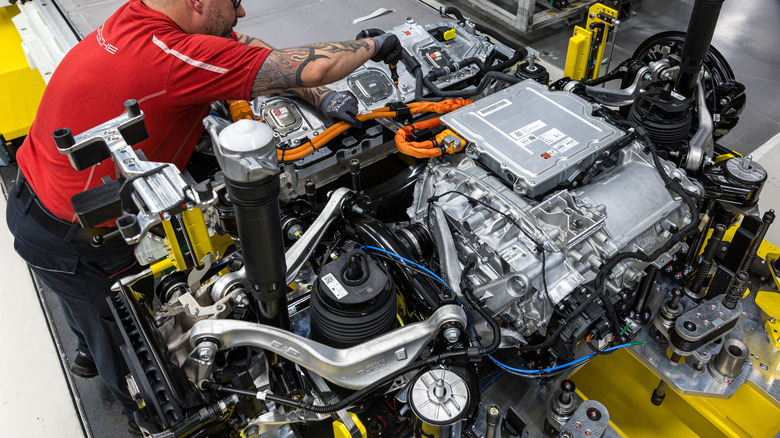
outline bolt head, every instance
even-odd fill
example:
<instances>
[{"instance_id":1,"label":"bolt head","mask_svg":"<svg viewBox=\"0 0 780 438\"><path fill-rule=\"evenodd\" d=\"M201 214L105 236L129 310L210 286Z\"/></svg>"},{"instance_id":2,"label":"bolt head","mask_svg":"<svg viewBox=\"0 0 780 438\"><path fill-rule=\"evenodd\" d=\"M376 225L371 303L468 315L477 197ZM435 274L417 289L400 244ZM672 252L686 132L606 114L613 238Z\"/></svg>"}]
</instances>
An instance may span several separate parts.
<instances>
[{"instance_id":1,"label":"bolt head","mask_svg":"<svg viewBox=\"0 0 780 438\"><path fill-rule=\"evenodd\" d=\"M590 420L595 421L597 421L601 419L601 414L599 410L595 408L591 408L587 410L587 416Z\"/></svg>"},{"instance_id":2,"label":"bolt head","mask_svg":"<svg viewBox=\"0 0 780 438\"><path fill-rule=\"evenodd\" d=\"M764 363L760 363L760 366L762 370L767 371L768 369L768 365Z\"/></svg>"},{"instance_id":3,"label":"bolt head","mask_svg":"<svg viewBox=\"0 0 780 438\"><path fill-rule=\"evenodd\" d=\"M213 359L213 355L210 349L206 348L202 349L199 349L198 352L199 359L205 362L209 362Z\"/></svg>"},{"instance_id":4,"label":"bolt head","mask_svg":"<svg viewBox=\"0 0 780 438\"><path fill-rule=\"evenodd\" d=\"M444 332L444 336L446 340L450 343L454 343L457 342L460 336L460 330L454 327L449 327L451 328L447 328Z\"/></svg>"},{"instance_id":5,"label":"bolt head","mask_svg":"<svg viewBox=\"0 0 780 438\"><path fill-rule=\"evenodd\" d=\"M775 323L776 319L772 317L770 317L769 320L770 323Z\"/></svg>"}]
</instances>

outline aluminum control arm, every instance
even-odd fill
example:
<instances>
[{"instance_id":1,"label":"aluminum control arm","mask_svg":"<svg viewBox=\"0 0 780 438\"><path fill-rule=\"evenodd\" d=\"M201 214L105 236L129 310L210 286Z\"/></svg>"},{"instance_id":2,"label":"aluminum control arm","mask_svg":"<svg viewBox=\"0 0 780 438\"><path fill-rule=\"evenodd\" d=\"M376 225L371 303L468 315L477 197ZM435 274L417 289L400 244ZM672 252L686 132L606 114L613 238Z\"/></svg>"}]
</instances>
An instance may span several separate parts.
<instances>
[{"instance_id":1,"label":"aluminum control arm","mask_svg":"<svg viewBox=\"0 0 780 438\"><path fill-rule=\"evenodd\" d=\"M210 320L197 322L193 327L190 336L190 343L194 348L201 341L216 341L222 349L243 346L250 346L264 349L277 354L303 367L311 370L330 382L349 389L356 390L363 388L383 377L411 363L418 358L423 349L440 331L445 324L452 323L459 324L461 329L466 328L466 315L458 305L445 305L437 310L430 318L422 322L412 323L364 343L345 349L336 349L319 343L284 330L266 325L234 320Z\"/></svg>"}]
</instances>

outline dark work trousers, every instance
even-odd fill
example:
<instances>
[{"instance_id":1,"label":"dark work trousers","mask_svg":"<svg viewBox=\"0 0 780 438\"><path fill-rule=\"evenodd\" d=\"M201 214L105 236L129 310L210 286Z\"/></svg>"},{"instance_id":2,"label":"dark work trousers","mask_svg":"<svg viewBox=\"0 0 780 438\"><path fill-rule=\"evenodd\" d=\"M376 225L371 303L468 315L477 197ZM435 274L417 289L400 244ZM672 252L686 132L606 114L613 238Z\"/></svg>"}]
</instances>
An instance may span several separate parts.
<instances>
[{"instance_id":1,"label":"dark work trousers","mask_svg":"<svg viewBox=\"0 0 780 438\"><path fill-rule=\"evenodd\" d=\"M15 250L28 264L39 280L57 295L68 323L79 340L79 348L94 359L99 375L110 391L120 402L128 419L132 419L132 412L138 408L128 393L125 377L129 372L119 348L123 342L121 334L110 310L107 300L112 294L110 289L117 279L137 270L138 264L133 254L133 248L120 239L111 240L96 249L89 242L73 241L69 235L64 236L55 234L39 224L27 214L34 197L24 205L19 197L20 182L17 182L9 193L6 218L8 226L15 238L14 243Z\"/></svg>"}]
</instances>

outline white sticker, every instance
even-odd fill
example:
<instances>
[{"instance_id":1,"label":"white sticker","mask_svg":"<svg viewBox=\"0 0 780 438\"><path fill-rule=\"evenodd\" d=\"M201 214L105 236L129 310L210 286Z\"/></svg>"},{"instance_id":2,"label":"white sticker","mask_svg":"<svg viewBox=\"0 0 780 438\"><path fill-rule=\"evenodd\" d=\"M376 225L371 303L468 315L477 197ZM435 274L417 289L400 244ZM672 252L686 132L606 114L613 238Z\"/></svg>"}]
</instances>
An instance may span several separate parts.
<instances>
[{"instance_id":1,"label":"white sticker","mask_svg":"<svg viewBox=\"0 0 780 438\"><path fill-rule=\"evenodd\" d=\"M539 135L538 138L544 142L548 145L552 145L561 139L566 135L556 128L553 128Z\"/></svg>"},{"instance_id":2,"label":"white sticker","mask_svg":"<svg viewBox=\"0 0 780 438\"><path fill-rule=\"evenodd\" d=\"M563 153L570 149L578 144L578 142L570 137L567 138L555 145L549 150L539 155L546 160L550 158L554 155Z\"/></svg>"},{"instance_id":3,"label":"white sticker","mask_svg":"<svg viewBox=\"0 0 780 438\"><path fill-rule=\"evenodd\" d=\"M348 293L335 277L332 273L330 273L321 278L323 282L334 295L339 300L343 298L348 295Z\"/></svg>"},{"instance_id":4,"label":"white sticker","mask_svg":"<svg viewBox=\"0 0 780 438\"><path fill-rule=\"evenodd\" d=\"M516 138L516 143L520 146L526 146L536 140L537 138L536 136L529 134L525 136L517 139Z\"/></svg>"},{"instance_id":5,"label":"white sticker","mask_svg":"<svg viewBox=\"0 0 780 438\"><path fill-rule=\"evenodd\" d=\"M534 122L519 129L519 131L523 132L525 134L531 133L548 125L542 121L538 120Z\"/></svg>"},{"instance_id":6,"label":"white sticker","mask_svg":"<svg viewBox=\"0 0 780 438\"><path fill-rule=\"evenodd\" d=\"M511 105L510 101L506 99L502 99L502 100L495 103L481 110L477 111L480 116L484 117Z\"/></svg>"},{"instance_id":7,"label":"white sticker","mask_svg":"<svg viewBox=\"0 0 780 438\"><path fill-rule=\"evenodd\" d=\"M570 149L578 144L578 142L572 138L568 137L562 141L553 147L555 148L558 153L562 153Z\"/></svg>"},{"instance_id":8,"label":"white sticker","mask_svg":"<svg viewBox=\"0 0 780 438\"><path fill-rule=\"evenodd\" d=\"M401 31L401 34L406 37L414 36L415 35L419 34L419 31L416 29L412 27L411 27Z\"/></svg>"}]
</instances>

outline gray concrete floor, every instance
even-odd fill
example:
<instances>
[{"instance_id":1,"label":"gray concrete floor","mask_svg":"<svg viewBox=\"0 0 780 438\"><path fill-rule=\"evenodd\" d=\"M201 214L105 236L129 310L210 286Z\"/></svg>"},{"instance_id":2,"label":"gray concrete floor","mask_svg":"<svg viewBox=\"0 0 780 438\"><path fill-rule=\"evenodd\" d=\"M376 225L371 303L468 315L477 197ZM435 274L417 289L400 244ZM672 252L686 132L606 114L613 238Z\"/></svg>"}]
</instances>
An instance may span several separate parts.
<instances>
[{"instance_id":1,"label":"gray concrete floor","mask_svg":"<svg viewBox=\"0 0 780 438\"><path fill-rule=\"evenodd\" d=\"M780 2L776 0L754 0L749 2L728 0L723 8L714 43L729 61L737 77L747 87L748 105L737 128L721 141L723 145L744 153L752 151L780 131L780 84L775 74L780 68L777 49L776 29L780 28ZM267 0L263 2L244 0L248 17L240 22L236 30L260 38L277 47L283 47L317 41L351 39L360 29L372 27L387 29L402 23L409 16L424 24L444 21L433 8L417 0L386 0L380 1L341 0ZM652 34L665 30L685 30L693 0L645 0L635 5L634 16L621 25L612 66L629 57L638 44ZM75 396L86 412L88 434L94 436L125 436L126 424L116 404L98 379L75 379ZM58 0L80 32L85 35L95 29L124 2L115 0ZM571 33L571 26L560 25L523 36L512 36L543 53L545 61L559 68L563 67L568 37ZM55 298L44 291L45 299L68 360L75 354L76 342L63 320ZM380 7L394 8L395 12L370 21L354 25L349 22ZM462 9L466 15L476 15L478 11ZM491 21L480 21L489 26Z\"/></svg>"}]
</instances>

